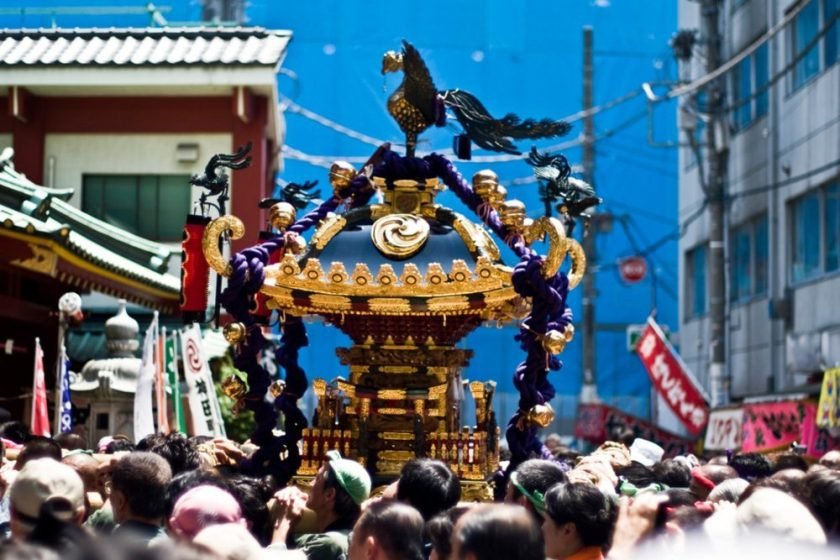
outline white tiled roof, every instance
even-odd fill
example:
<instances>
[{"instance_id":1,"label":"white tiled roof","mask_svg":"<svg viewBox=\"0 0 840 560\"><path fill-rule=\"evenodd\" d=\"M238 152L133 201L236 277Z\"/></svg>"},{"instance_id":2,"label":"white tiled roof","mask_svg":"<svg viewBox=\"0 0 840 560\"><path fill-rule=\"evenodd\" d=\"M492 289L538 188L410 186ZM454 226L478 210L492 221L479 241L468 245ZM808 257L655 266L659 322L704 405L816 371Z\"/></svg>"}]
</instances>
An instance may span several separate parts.
<instances>
[{"instance_id":1,"label":"white tiled roof","mask_svg":"<svg viewBox=\"0 0 840 560\"><path fill-rule=\"evenodd\" d=\"M0 30L0 66L93 65L123 66L134 65L276 65L281 61L291 37L290 31L237 27L185 27L179 28L41 29Z\"/></svg>"}]
</instances>

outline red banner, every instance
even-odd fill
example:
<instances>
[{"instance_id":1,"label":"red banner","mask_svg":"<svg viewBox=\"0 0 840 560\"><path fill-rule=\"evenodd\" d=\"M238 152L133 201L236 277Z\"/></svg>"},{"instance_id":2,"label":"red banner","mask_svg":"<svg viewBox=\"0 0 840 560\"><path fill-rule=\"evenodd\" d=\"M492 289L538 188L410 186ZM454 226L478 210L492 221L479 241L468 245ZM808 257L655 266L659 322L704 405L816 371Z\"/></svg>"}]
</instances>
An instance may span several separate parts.
<instances>
[{"instance_id":1,"label":"red banner","mask_svg":"<svg viewBox=\"0 0 840 560\"><path fill-rule=\"evenodd\" d=\"M648 371L653 384L675 414L693 435L699 435L708 421L709 412L707 400L692 375L668 342L662 331L653 318L648 318L648 325L637 342L636 351Z\"/></svg>"},{"instance_id":2,"label":"red banner","mask_svg":"<svg viewBox=\"0 0 840 560\"><path fill-rule=\"evenodd\" d=\"M664 430L646 421L607 405L601 404L581 404L578 409L577 421L575 427L575 437L596 444L600 444L608 439L613 430L627 428L633 431L635 436L652 441L663 447L666 456L673 456L693 452L693 442Z\"/></svg>"}]
</instances>

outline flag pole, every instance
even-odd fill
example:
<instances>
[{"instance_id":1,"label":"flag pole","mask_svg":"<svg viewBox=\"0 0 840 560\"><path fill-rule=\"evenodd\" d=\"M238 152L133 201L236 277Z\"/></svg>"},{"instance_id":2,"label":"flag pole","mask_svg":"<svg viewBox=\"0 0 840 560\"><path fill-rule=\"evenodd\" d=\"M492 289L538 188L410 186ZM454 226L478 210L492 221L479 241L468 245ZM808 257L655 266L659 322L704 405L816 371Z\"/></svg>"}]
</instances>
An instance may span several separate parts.
<instances>
[{"instance_id":1,"label":"flag pole","mask_svg":"<svg viewBox=\"0 0 840 560\"><path fill-rule=\"evenodd\" d=\"M34 353L35 357L33 365L33 377L31 410L30 425L30 429L35 426L36 410L37 388L37 381L38 375L37 375L39 355L41 352L40 341L40 337L35 337L35 351Z\"/></svg>"}]
</instances>

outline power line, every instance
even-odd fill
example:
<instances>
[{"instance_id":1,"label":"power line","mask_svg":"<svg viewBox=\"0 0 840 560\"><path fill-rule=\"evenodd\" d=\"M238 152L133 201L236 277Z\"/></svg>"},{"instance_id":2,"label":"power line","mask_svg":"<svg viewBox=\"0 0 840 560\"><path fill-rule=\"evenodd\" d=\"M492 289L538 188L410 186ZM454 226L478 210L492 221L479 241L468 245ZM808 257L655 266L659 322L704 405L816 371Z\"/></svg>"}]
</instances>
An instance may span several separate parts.
<instances>
[{"instance_id":1,"label":"power line","mask_svg":"<svg viewBox=\"0 0 840 560\"><path fill-rule=\"evenodd\" d=\"M750 55L754 52L763 44L776 35L790 23L804 8L809 2L802 2L792 10L777 24L756 40L746 48L713 71L706 74L686 85L676 88L665 95L665 99L671 99L691 93L698 90L713 80L724 74L736 65L742 60Z\"/></svg>"},{"instance_id":2,"label":"power line","mask_svg":"<svg viewBox=\"0 0 840 560\"><path fill-rule=\"evenodd\" d=\"M828 170L840 165L840 158L811 170L796 176L790 177L784 180L762 186L740 191L727 196L727 200L731 200L768 192L774 190L784 187Z\"/></svg>"}]
</instances>

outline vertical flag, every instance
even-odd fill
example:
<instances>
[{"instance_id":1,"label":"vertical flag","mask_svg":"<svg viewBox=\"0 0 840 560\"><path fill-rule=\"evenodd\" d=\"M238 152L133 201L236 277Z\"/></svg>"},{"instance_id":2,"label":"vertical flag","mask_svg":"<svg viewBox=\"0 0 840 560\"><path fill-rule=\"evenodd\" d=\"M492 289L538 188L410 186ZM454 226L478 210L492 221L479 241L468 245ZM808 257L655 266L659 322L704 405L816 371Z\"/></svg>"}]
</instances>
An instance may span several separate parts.
<instances>
[{"instance_id":1,"label":"vertical flag","mask_svg":"<svg viewBox=\"0 0 840 560\"><path fill-rule=\"evenodd\" d=\"M167 401L165 388L166 382L163 359L166 331L165 327L157 331L155 339L156 344L155 349L155 398L157 406L157 422L158 432L163 433L170 433Z\"/></svg>"},{"instance_id":2,"label":"vertical flag","mask_svg":"<svg viewBox=\"0 0 840 560\"><path fill-rule=\"evenodd\" d=\"M142 360L135 394L134 407L134 440L139 440L155 432L152 398L152 394L155 375L155 344L157 336L158 312L154 312L154 317L145 334Z\"/></svg>"},{"instance_id":3,"label":"vertical flag","mask_svg":"<svg viewBox=\"0 0 840 560\"><path fill-rule=\"evenodd\" d=\"M180 382L178 374L176 347L177 330L171 333L171 336L166 336L166 332L164 328L164 369L166 370L170 388L174 411L174 417L176 424L177 430L187 435L187 428L182 406L182 401L180 391Z\"/></svg>"},{"instance_id":4,"label":"vertical flag","mask_svg":"<svg viewBox=\"0 0 840 560\"><path fill-rule=\"evenodd\" d=\"M62 345L60 360L60 381L61 393L59 415L59 425L57 429L58 433L67 433L72 432L73 427L72 410L70 383L70 370L69 372L70 363L66 353L66 348Z\"/></svg>"},{"instance_id":5,"label":"vertical flag","mask_svg":"<svg viewBox=\"0 0 840 560\"><path fill-rule=\"evenodd\" d=\"M198 325L194 322L190 327L186 327L181 333L182 351L185 377L188 387L188 398L193 425L193 435L224 436L224 430L219 412L218 400L207 363L204 358L201 347L201 333Z\"/></svg>"},{"instance_id":6,"label":"vertical flag","mask_svg":"<svg viewBox=\"0 0 840 560\"><path fill-rule=\"evenodd\" d=\"M43 360L44 355L40 343L40 339L36 337L35 342L35 356L33 382L33 394L31 424L32 435L50 437L50 431L47 398Z\"/></svg>"}]
</instances>

